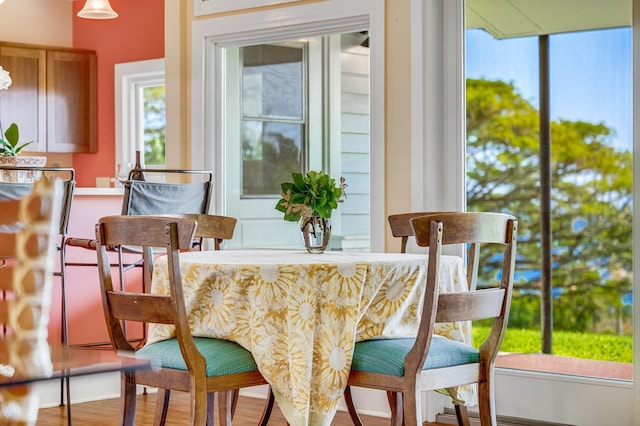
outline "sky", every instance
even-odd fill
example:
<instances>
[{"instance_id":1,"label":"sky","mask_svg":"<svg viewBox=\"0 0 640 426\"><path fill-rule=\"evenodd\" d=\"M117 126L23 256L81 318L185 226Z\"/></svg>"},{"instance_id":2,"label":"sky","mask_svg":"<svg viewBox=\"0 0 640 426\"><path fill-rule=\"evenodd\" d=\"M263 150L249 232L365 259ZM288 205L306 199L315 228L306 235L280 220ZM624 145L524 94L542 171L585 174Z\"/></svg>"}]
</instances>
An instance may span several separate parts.
<instances>
[{"instance_id":1,"label":"sky","mask_svg":"<svg viewBox=\"0 0 640 426\"><path fill-rule=\"evenodd\" d=\"M602 123L615 130L612 143L618 150L632 150L632 61L631 28L612 29L549 35L550 66L551 119L580 120L595 123ZM499 40L482 30L468 30L466 38L466 73L468 78L482 78L513 82L518 92L535 106L539 107L538 78L538 37L524 37Z\"/></svg>"}]
</instances>

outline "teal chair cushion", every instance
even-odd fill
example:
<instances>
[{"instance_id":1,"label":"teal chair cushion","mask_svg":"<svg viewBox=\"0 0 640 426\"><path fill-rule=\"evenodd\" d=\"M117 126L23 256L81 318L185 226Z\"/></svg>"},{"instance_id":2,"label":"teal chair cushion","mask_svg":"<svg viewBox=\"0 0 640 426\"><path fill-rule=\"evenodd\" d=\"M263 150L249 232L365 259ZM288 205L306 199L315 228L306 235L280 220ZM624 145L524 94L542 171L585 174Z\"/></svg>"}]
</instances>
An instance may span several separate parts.
<instances>
[{"instance_id":1,"label":"teal chair cushion","mask_svg":"<svg viewBox=\"0 0 640 426\"><path fill-rule=\"evenodd\" d=\"M365 341L356 343L352 363L352 370L375 373L402 377L404 374L404 360L414 343L415 339L383 339ZM423 366L423 370L439 368L478 362L479 358L478 350L470 346L435 334L432 338L427 358Z\"/></svg>"},{"instance_id":2,"label":"teal chair cushion","mask_svg":"<svg viewBox=\"0 0 640 426\"><path fill-rule=\"evenodd\" d=\"M219 339L210 338L194 337L196 347L206 360L206 377L222 376L222 375L255 371L257 367L251 353L235 342ZM136 356L147 358L160 367L182 370L187 370L186 364L182 356L178 342L176 338L173 338L148 344L137 352Z\"/></svg>"}]
</instances>

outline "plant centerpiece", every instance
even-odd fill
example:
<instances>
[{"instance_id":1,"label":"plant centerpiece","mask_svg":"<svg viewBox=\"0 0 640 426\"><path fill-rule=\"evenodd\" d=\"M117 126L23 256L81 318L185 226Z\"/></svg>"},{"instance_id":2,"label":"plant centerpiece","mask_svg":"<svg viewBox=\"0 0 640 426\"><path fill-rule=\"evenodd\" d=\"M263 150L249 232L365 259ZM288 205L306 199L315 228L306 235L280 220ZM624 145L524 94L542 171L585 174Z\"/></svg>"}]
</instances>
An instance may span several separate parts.
<instances>
[{"instance_id":1,"label":"plant centerpiece","mask_svg":"<svg viewBox=\"0 0 640 426\"><path fill-rule=\"evenodd\" d=\"M305 246L310 253L323 253L328 243L331 231L330 215L346 197L346 186L345 179L341 177L339 183L322 171L310 171L305 174L299 173L292 173L292 182L285 182L281 184L281 198L276 205L276 210L284 213L284 220L299 222Z\"/></svg>"},{"instance_id":2,"label":"plant centerpiece","mask_svg":"<svg viewBox=\"0 0 640 426\"><path fill-rule=\"evenodd\" d=\"M18 157L22 150L33 142L20 143L20 135L17 123L11 123L5 132L0 121L0 166L21 167L43 167L46 163L46 157L42 156L28 156ZM40 173L32 170L28 171L3 170L0 177L3 181L16 182L32 182L40 177ZM0 90L6 90L11 86L12 82L9 72L5 70L0 65Z\"/></svg>"}]
</instances>

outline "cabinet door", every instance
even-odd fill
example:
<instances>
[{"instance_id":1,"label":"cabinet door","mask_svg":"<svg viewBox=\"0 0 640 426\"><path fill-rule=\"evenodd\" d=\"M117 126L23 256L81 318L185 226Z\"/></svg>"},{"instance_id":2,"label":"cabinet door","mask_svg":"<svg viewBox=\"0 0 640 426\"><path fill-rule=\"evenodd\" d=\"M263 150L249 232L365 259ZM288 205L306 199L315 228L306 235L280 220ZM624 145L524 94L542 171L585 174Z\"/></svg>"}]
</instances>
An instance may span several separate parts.
<instances>
[{"instance_id":1,"label":"cabinet door","mask_svg":"<svg viewBox=\"0 0 640 426\"><path fill-rule=\"evenodd\" d=\"M49 152L96 152L97 148L96 143L97 130L96 123L96 55L92 53L65 51L47 50L47 130L48 140L47 147Z\"/></svg>"},{"instance_id":2,"label":"cabinet door","mask_svg":"<svg viewBox=\"0 0 640 426\"><path fill-rule=\"evenodd\" d=\"M0 124L3 134L13 121L18 125L21 143L32 141L32 144L25 150L32 152L43 152L47 150L46 137L46 51L43 49L0 45L0 65L9 72L13 84L5 91L0 92Z\"/></svg>"}]
</instances>

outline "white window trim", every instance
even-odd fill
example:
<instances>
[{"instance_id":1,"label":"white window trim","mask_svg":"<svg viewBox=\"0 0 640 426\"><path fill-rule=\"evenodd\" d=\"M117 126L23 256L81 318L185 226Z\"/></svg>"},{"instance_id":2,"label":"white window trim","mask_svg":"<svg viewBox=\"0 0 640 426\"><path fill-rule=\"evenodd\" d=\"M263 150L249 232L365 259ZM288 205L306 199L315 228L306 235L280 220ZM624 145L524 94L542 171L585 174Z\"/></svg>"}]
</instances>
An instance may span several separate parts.
<instances>
[{"instance_id":1,"label":"white window trim","mask_svg":"<svg viewBox=\"0 0 640 426\"><path fill-rule=\"evenodd\" d=\"M371 49L370 65L371 71L371 150L370 171L384 170L384 0L328 0L324 2L289 6L284 16L281 9L264 10L238 15L229 15L194 21L192 29L192 119L191 123L192 147L190 163L195 168L206 168L214 171L217 191L215 191L215 212L224 212L224 194L225 182L223 134L224 116L223 107L223 50L226 46L279 41L303 34L320 35L339 31L346 32L363 29L363 25L370 29ZM384 173L371 173L370 237L372 251L384 251L385 210L384 205Z\"/></svg>"},{"instance_id":2,"label":"white window trim","mask_svg":"<svg viewBox=\"0 0 640 426\"><path fill-rule=\"evenodd\" d=\"M194 0L194 14L197 16L208 14L218 13L252 8L270 6L278 4L294 2L300 0Z\"/></svg>"},{"instance_id":3,"label":"white window trim","mask_svg":"<svg viewBox=\"0 0 640 426\"><path fill-rule=\"evenodd\" d=\"M633 208L635 212L640 211L640 133L638 125L640 118L640 84L637 79L640 79L640 0L632 0L632 7L633 18L632 25L632 34L633 40L632 44L633 82L633 121ZM638 312L638 305L640 301L640 274L634 273L633 297L634 303L633 341L634 385L633 403L634 411L633 424L640 424L640 316ZM634 270L637 271L640 264L640 232L640 219L638 214L633 214L633 260Z\"/></svg>"},{"instance_id":4,"label":"white window trim","mask_svg":"<svg viewBox=\"0 0 640 426\"><path fill-rule=\"evenodd\" d=\"M139 102L138 95L140 87L164 84L165 80L165 59L153 59L119 64L115 64L115 134L116 150L114 170L118 173L118 165L122 165L121 176L127 164L135 164L136 140L141 140L141 124L139 119L140 115L137 109Z\"/></svg>"}]
</instances>

